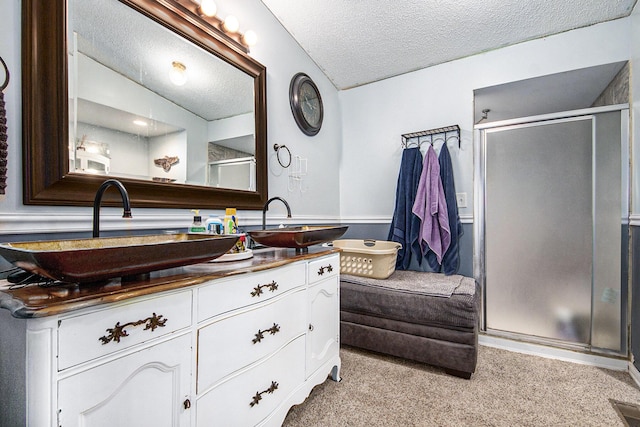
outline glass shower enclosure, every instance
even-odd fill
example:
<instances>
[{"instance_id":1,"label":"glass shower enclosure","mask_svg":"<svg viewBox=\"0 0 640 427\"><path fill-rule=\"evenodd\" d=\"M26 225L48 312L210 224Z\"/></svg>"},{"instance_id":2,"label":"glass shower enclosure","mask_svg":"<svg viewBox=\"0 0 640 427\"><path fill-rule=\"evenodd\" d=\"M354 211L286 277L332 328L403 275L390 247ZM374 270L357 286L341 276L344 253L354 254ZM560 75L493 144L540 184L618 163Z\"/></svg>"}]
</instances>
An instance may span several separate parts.
<instances>
[{"instance_id":1,"label":"glass shower enclosure","mask_svg":"<svg viewBox=\"0 0 640 427\"><path fill-rule=\"evenodd\" d=\"M474 274L482 287L484 296L483 327L488 334L517 338L540 343L595 352L622 354L627 353L628 209L628 110L610 107L489 124L481 128L476 147L476 192Z\"/></svg>"}]
</instances>

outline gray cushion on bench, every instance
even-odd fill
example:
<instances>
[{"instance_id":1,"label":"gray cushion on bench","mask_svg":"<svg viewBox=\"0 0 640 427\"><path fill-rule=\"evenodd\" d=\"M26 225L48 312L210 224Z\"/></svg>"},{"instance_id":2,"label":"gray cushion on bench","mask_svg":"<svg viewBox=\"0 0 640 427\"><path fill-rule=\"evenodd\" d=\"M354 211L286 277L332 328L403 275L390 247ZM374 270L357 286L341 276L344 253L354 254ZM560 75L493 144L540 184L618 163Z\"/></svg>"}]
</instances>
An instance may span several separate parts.
<instances>
[{"instance_id":1,"label":"gray cushion on bench","mask_svg":"<svg viewBox=\"0 0 640 427\"><path fill-rule=\"evenodd\" d=\"M477 310L476 285L474 279L462 276L445 276L435 273L408 271L397 271L387 279L383 280L363 278L355 276L341 275L341 310L361 314L429 326L442 326L462 330L471 330L477 325ZM451 277L451 282L456 284L449 297L435 296L429 290L428 283L436 283L437 288L443 287L431 277L436 276L440 281L442 277ZM410 285L401 289L398 283Z\"/></svg>"}]
</instances>

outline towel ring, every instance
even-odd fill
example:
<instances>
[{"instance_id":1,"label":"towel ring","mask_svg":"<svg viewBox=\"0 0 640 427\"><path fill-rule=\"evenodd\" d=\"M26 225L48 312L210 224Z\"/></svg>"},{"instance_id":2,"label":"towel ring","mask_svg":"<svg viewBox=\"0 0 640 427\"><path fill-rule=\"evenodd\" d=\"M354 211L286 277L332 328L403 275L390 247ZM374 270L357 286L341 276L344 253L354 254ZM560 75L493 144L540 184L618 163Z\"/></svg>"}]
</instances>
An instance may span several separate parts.
<instances>
[{"instance_id":1,"label":"towel ring","mask_svg":"<svg viewBox=\"0 0 640 427\"><path fill-rule=\"evenodd\" d=\"M291 164L292 158L290 150L285 146L287 145L282 145L274 144L274 149L276 152L276 156L279 164L284 168L288 168ZM286 162L286 166L283 162L280 157L280 151L281 149L285 149L288 155L288 162Z\"/></svg>"},{"instance_id":2,"label":"towel ring","mask_svg":"<svg viewBox=\"0 0 640 427\"><path fill-rule=\"evenodd\" d=\"M10 77L10 74L7 66L4 60L0 56L0 61L5 71L6 77L4 83L0 87L0 91L3 91L8 85Z\"/></svg>"}]
</instances>

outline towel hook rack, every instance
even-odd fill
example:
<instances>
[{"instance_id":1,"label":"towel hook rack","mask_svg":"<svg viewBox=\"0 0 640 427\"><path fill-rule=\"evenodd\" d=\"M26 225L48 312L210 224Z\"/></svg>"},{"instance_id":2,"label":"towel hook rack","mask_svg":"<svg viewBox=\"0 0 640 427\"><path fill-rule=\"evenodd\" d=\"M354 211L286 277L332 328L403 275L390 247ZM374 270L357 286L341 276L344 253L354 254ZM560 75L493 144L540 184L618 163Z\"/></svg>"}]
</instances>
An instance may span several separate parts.
<instances>
[{"instance_id":1,"label":"towel hook rack","mask_svg":"<svg viewBox=\"0 0 640 427\"><path fill-rule=\"evenodd\" d=\"M458 141L458 147L461 148L460 133L460 127L457 125L452 125L450 126L442 127L433 129L416 132L406 133L401 136L402 140L402 144L403 148L410 148L411 144L416 142L409 141L414 138L418 138L417 146L420 147L421 145L420 138L428 136L431 144L434 140L434 136L443 134L444 136L445 143L449 141L449 139L456 137ZM449 137L446 135L452 133L455 134Z\"/></svg>"}]
</instances>

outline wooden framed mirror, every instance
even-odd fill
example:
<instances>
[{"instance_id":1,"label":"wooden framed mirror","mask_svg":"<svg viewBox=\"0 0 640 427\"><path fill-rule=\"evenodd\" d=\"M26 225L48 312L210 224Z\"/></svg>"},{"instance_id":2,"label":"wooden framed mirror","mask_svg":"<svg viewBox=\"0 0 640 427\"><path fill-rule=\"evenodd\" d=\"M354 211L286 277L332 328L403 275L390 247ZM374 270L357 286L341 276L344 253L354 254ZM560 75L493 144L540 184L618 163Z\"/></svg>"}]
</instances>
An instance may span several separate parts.
<instances>
[{"instance_id":1,"label":"wooden framed mirror","mask_svg":"<svg viewBox=\"0 0 640 427\"><path fill-rule=\"evenodd\" d=\"M74 145L81 138L70 125L77 118L77 89L69 79L76 71L69 63L69 52L74 49L69 42L68 8L67 0L24 0L22 10L23 169L24 203L28 205L52 205L91 206L100 183L109 178L117 178L127 187L133 207L178 208L221 208L232 206L241 209L261 209L268 198L267 167L266 68L247 54L244 46L207 23L189 8L189 0L112 0L130 13L161 26L253 80L253 126L255 145L252 162L255 178L250 189L226 188L211 185L208 181L195 183L187 179L182 182L162 178L162 169L153 169L149 177L98 173L85 173L74 167ZM182 162L200 158L208 159L206 150L190 154ZM105 194L105 205L119 205L116 195ZM197 168L208 168L209 164L204 160Z\"/></svg>"}]
</instances>

